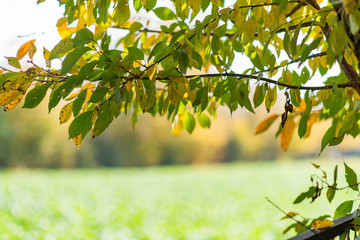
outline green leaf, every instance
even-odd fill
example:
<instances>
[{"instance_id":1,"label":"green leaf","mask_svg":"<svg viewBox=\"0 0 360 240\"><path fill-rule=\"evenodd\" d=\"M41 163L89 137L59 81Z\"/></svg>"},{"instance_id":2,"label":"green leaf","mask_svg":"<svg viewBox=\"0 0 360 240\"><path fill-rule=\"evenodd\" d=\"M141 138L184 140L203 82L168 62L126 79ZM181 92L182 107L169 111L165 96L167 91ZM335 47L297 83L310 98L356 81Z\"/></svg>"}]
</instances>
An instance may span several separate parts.
<instances>
[{"instance_id":1,"label":"green leaf","mask_svg":"<svg viewBox=\"0 0 360 240\"><path fill-rule=\"evenodd\" d=\"M265 91L264 86L261 86L258 84L255 89L255 92L253 98L254 107L256 108L259 107L264 100L264 93Z\"/></svg>"},{"instance_id":2,"label":"green leaf","mask_svg":"<svg viewBox=\"0 0 360 240\"><path fill-rule=\"evenodd\" d=\"M318 38L311 43L310 45L306 47L302 53L301 57L300 58L300 62L304 62L310 54L312 50L316 49L317 48L319 44L322 39L322 37L320 37Z\"/></svg>"},{"instance_id":3,"label":"green leaf","mask_svg":"<svg viewBox=\"0 0 360 240\"><path fill-rule=\"evenodd\" d=\"M357 176L353 169L351 168L344 162L345 170L345 177L348 184L350 188L354 190L355 191L359 191L358 186Z\"/></svg>"},{"instance_id":4,"label":"green leaf","mask_svg":"<svg viewBox=\"0 0 360 240\"><path fill-rule=\"evenodd\" d=\"M180 51L180 52L178 56L178 60L180 71L182 74L186 74L188 66L189 66L189 57L185 51L185 50L181 48Z\"/></svg>"},{"instance_id":5,"label":"green leaf","mask_svg":"<svg viewBox=\"0 0 360 240\"><path fill-rule=\"evenodd\" d=\"M49 112L50 113L52 108L53 108L60 102L64 88L63 85L61 85L51 92L50 98L48 106Z\"/></svg>"},{"instance_id":6,"label":"green leaf","mask_svg":"<svg viewBox=\"0 0 360 240\"><path fill-rule=\"evenodd\" d=\"M21 66L19 60L15 57L6 57L8 61L8 64L12 66L13 67L18 68L16 69L21 69Z\"/></svg>"},{"instance_id":7,"label":"green leaf","mask_svg":"<svg viewBox=\"0 0 360 240\"><path fill-rule=\"evenodd\" d=\"M105 96L109 89L106 87L97 87L93 94L92 95L89 101L90 102L97 103L101 101Z\"/></svg>"},{"instance_id":8,"label":"green leaf","mask_svg":"<svg viewBox=\"0 0 360 240\"><path fill-rule=\"evenodd\" d=\"M146 0L145 3L145 10L148 12L153 9L156 5L157 0Z\"/></svg>"},{"instance_id":9,"label":"green leaf","mask_svg":"<svg viewBox=\"0 0 360 240\"><path fill-rule=\"evenodd\" d=\"M316 187L312 186L310 187L309 188L307 192L305 192L301 193L295 200L293 203L293 204L297 204L300 203L307 198L311 198L316 192Z\"/></svg>"},{"instance_id":10,"label":"green leaf","mask_svg":"<svg viewBox=\"0 0 360 240\"><path fill-rule=\"evenodd\" d=\"M351 213L353 205L353 201L351 200L341 203L338 207L337 207L334 213L334 215L333 219L337 219L341 217L345 216Z\"/></svg>"},{"instance_id":11,"label":"green leaf","mask_svg":"<svg viewBox=\"0 0 360 240\"><path fill-rule=\"evenodd\" d=\"M202 92L201 95L200 103L201 105L201 112L203 112L206 108L208 104L208 87L206 87L208 86L204 87Z\"/></svg>"},{"instance_id":12,"label":"green leaf","mask_svg":"<svg viewBox=\"0 0 360 240\"><path fill-rule=\"evenodd\" d=\"M75 48L84 46L84 45L89 43L94 40L94 36L92 32L89 29L85 28L80 30L76 33L75 39L74 37L73 42L73 47L75 47Z\"/></svg>"},{"instance_id":13,"label":"green leaf","mask_svg":"<svg viewBox=\"0 0 360 240\"><path fill-rule=\"evenodd\" d=\"M73 39L67 38L68 39L63 39L51 50L49 59L47 60L51 60L56 58L60 58L66 54L68 52L74 48L73 45Z\"/></svg>"},{"instance_id":14,"label":"green leaf","mask_svg":"<svg viewBox=\"0 0 360 240\"><path fill-rule=\"evenodd\" d=\"M76 116L79 114L85 101L87 92L87 89L86 89L82 91L74 101L73 106L73 115Z\"/></svg>"},{"instance_id":15,"label":"green leaf","mask_svg":"<svg viewBox=\"0 0 360 240\"><path fill-rule=\"evenodd\" d=\"M130 16L130 11L129 4L128 0L120 0L116 1L118 2L115 9L113 13L113 19L116 24L117 25L119 26L125 23L129 20Z\"/></svg>"},{"instance_id":16,"label":"green leaf","mask_svg":"<svg viewBox=\"0 0 360 240\"><path fill-rule=\"evenodd\" d=\"M306 133L307 131L307 124L308 118L304 113L301 118L299 123L298 134L301 139Z\"/></svg>"},{"instance_id":17,"label":"green leaf","mask_svg":"<svg viewBox=\"0 0 360 240\"><path fill-rule=\"evenodd\" d=\"M297 41L300 30L302 26L302 25L303 24L299 23L296 28L294 33L293 37L290 42L290 48L292 56L298 55L297 54Z\"/></svg>"},{"instance_id":18,"label":"green leaf","mask_svg":"<svg viewBox=\"0 0 360 240\"><path fill-rule=\"evenodd\" d=\"M324 135L322 139L321 145L321 149L320 154L323 150L329 143L334 136L335 134L335 127L333 126L331 126Z\"/></svg>"},{"instance_id":19,"label":"green leaf","mask_svg":"<svg viewBox=\"0 0 360 240\"><path fill-rule=\"evenodd\" d=\"M176 14L168 8L166 7L158 7L160 8L153 9L153 11L156 15L156 16L162 20L166 21L167 20L176 20L177 18Z\"/></svg>"},{"instance_id":20,"label":"green leaf","mask_svg":"<svg viewBox=\"0 0 360 240\"><path fill-rule=\"evenodd\" d=\"M96 65L97 65L98 61L93 61L88 63L82 67L81 68L78 73L77 78L78 82L83 82L87 77L93 70Z\"/></svg>"},{"instance_id":21,"label":"green leaf","mask_svg":"<svg viewBox=\"0 0 360 240\"><path fill-rule=\"evenodd\" d=\"M79 136L81 133L83 138L85 137L85 136L90 130L92 126L92 121L93 111L88 111L81 114L74 119L70 125L68 130L69 134L69 138L73 138Z\"/></svg>"},{"instance_id":22,"label":"green leaf","mask_svg":"<svg viewBox=\"0 0 360 240\"><path fill-rule=\"evenodd\" d=\"M108 9L110 5L110 1L108 0L100 0L98 12L99 14L99 19L104 23L106 23L108 19Z\"/></svg>"},{"instance_id":23,"label":"green leaf","mask_svg":"<svg viewBox=\"0 0 360 240\"><path fill-rule=\"evenodd\" d=\"M334 184L332 185L336 185L337 180L338 166L337 164L334 169Z\"/></svg>"},{"instance_id":24,"label":"green leaf","mask_svg":"<svg viewBox=\"0 0 360 240\"><path fill-rule=\"evenodd\" d=\"M61 75L64 75L71 71L71 70L75 65L80 58L87 52L92 49L88 47L81 47L79 48L78 48L68 54L62 63Z\"/></svg>"},{"instance_id":25,"label":"green leaf","mask_svg":"<svg viewBox=\"0 0 360 240\"><path fill-rule=\"evenodd\" d=\"M183 120L183 125L186 131L191 134L194 130L196 125L196 122L194 116L188 112L185 112Z\"/></svg>"},{"instance_id":26,"label":"green leaf","mask_svg":"<svg viewBox=\"0 0 360 240\"><path fill-rule=\"evenodd\" d=\"M135 60L142 60L144 59L144 55L143 51L135 47L129 47L127 48L128 50L128 56Z\"/></svg>"},{"instance_id":27,"label":"green leaf","mask_svg":"<svg viewBox=\"0 0 360 240\"><path fill-rule=\"evenodd\" d=\"M94 127L92 138L94 138L102 133L109 125L113 120L114 119L113 115L110 111L110 109L111 107L109 102L106 102L105 104L100 107L97 119L96 120Z\"/></svg>"},{"instance_id":28,"label":"green leaf","mask_svg":"<svg viewBox=\"0 0 360 240\"><path fill-rule=\"evenodd\" d=\"M336 191L335 187L337 186L335 185L336 186L331 186L335 188L330 188L330 187L327 189L326 196L330 204L333 199L335 195Z\"/></svg>"},{"instance_id":29,"label":"green leaf","mask_svg":"<svg viewBox=\"0 0 360 240\"><path fill-rule=\"evenodd\" d=\"M226 34L227 30L227 24L224 24L215 29L214 34L218 36L220 38L224 36Z\"/></svg>"},{"instance_id":30,"label":"green leaf","mask_svg":"<svg viewBox=\"0 0 360 240\"><path fill-rule=\"evenodd\" d=\"M43 100L45 96L47 91L51 84L49 83L48 83L36 87L29 92L28 93L26 96L25 102L23 108L33 108L39 105L39 103Z\"/></svg>"},{"instance_id":31,"label":"green leaf","mask_svg":"<svg viewBox=\"0 0 360 240\"><path fill-rule=\"evenodd\" d=\"M198 115L197 118L199 123L202 128L210 128L211 124L211 120L210 119L205 113L202 113Z\"/></svg>"}]
</instances>

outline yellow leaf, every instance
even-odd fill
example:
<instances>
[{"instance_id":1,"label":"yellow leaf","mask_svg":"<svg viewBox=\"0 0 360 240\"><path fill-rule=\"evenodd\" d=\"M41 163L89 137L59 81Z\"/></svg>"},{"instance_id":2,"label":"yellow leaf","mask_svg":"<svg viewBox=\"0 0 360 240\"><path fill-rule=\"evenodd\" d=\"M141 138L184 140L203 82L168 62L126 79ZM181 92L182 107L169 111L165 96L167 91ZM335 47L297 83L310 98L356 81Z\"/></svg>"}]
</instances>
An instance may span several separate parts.
<instances>
[{"instance_id":1,"label":"yellow leaf","mask_svg":"<svg viewBox=\"0 0 360 240\"><path fill-rule=\"evenodd\" d=\"M343 3L342 3L345 10L347 14L349 14L353 13L356 8L356 0L343 0Z\"/></svg>"},{"instance_id":2,"label":"yellow leaf","mask_svg":"<svg viewBox=\"0 0 360 240\"><path fill-rule=\"evenodd\" d=\"M86 59L85 61L84 57L81 57L78 62L80 68L81 68L87 64Z\"/></svg>"},{"instance_id":3,"label":"yellow leaf","mask_svg":"<svg viewBox=\"0 0 360 240\"><path fill-rule=\"evenodd\" d=\"M64 17L59 19L56 26L57 26L58 32L62 39L71 37L72 34L74 29L73 27L71 28L69 28L67 24L68 22L68 18L66 17Z\"/></svg>"},{"instance_id":4,"label":"yellow leaf","mask_svg":"<svg viewBox=\"0 0 360 240\"><path fill-rule=\"evenodd\" d=\"M153 65L153 66L149 68L146 72L146 73L151 81L156 82L156 65Z\"/></svg>"},{"instance_id":5,"label":"yellow leaf","mask_svg":"<svg viewBox=\"0 0 360 240\"><path fill-rule=\"evenodd\" d=\"M327 68L327 56L324 56L320 57L320 63L323 68Z\"/></svg>"},{"instance_id":6,"label":"yellow leaf","mask_svg":"<svg viewBox=\"0 0 360 240\"><path fill-rule=\"evenodd\" d=\"M170 100L173 105L177 106L178 102L179 95L177 89L176 91L176 86L174 82L171 82L169 86L168 85L169 96Z\"/></svg>"},{"instance_id":7,"label":"yellow leaf","mask_svg":"<svg viewBox=\"0 0 360 240\"><path fill-rule=\"evenodd\" d=\"M156 39L155 35L153 35L149 37L143 42L143 49L150 49L153 44L154 46L155 41L155 37Z\"/></svg>"},{"instance_id":8,"label":"yellow leaf","mask_svg":"<svg viewBox=\"0 0 360 240\"><path fill-rule=\"evenodd\" d=\"M79 95L81 91L77 92L74 92L64 100L68 101L72 100Z\"/></svg>"},{"instance_id":9,"label":"yellow leaf","mask_svg":"<svg viewBox=\"0 0 360 240\"><path fill-rule=\"evenodd\" d=\"M259 133L263 132L268 129L271 125L276 119L279 115L277 114L272 114L265 119L259 123L255 131L255 134L259 134Z\"/></svg>"},{"instance_id":10,"label":"yellow leaf","mask_svg":"<svg viewBox=\"0 0 360 240\"><path fill-rule=\"evenodd\" d=\"M285 60L281 62L280 65L282 67L286 67L284 66L288 65L288 60Z\"/></svg>"},{"instance_id":11,"label":"yellow leaf","mask_svg":"<svg viewBox=\"0 0 360 240\"><path fill-rule=\"evenodd\" d=\"M81 146L82 142L82 138L81 134L77 136L78 137L73 138L73 140L76 146L79 147Z\"/></svg>"},{"instance_id":12,"label":"yellow leaf","mask_svg":"<svg viewBox=\"0 0 360 240\"><path fill-rule=\"evenodd\" d=\"M24 57L29 50L31 45L31 44L35 42L35 40L31 40L27 42L22 45L19 49L17 53L17 59L20 59Z\"/></svg>"},{"instance_id":13,"label":"yellow leaf","mask_svg":"<svg viewBox=\"0 0 360 240\"><path fill-rule=\"evenodd\" d=\"M330 227L335 224L330 220L326 219L322 220L317 220L314 222L312 227L319 230L325 229Z\"/></svg>"},{"instance_id":14,"label":"yellow leaf","mask_svg":"<svg viewBox=\"0 0 360 240\"><path fill-rule=\"evenodd\" d=\"M183 130L183 124L181 119L179 117L175 124L173 124L172 131L172 133L176 136L178 136Z\"/></svg>"},{"instance_id":15,"label":"yellow leaf","mask_svg":"<svg viewBox=\"0 0 360 240\"><path fill-rule=\"evenodd\" d=\"M194 13L195 14L196 14L200 11L201 5L201 0L188 0L188 2L191 8L193 9ZM224 8L223 11L220 11L220 14L224 14L224 10L225 12Z\"/></svg>"},{"instance_id":16,"label":"yellow leaf","mask_svg":"<svg viewBox=\"0 0 360 240\"><path fill-rule=\"evenodd\" d=\"M44 48L43 49L43 55L45 60L48 61L50 56L50 51Z\"/></svg>"},{"instance_id":17,"label":"yellow leaf","mask_svg":"<svg viewBox=\"0 0 360 240\"><path fill-rule=\"evenodd\" d=\"M310 117L307 122L307 130L303 138L306 138L310 136L311 130L313 125L317 120L319 116L319 114L318 113L314 113L310 115Z\"/></svg>"},{"instance_id":18,"label":"yellow leaf","mask_svg":"<svg viewBox=\"0 0 360 240\"><path fill-rule=\"evenodd\" d=\"M32 59L33 59L33 57L37 50L36 47L33 42L32 42L29 49L29 53L27 54L29 54L29 58Z\"/></svg>"},{"instance_id":19,"label":"yellow leaf","mask_svg":"<svg viewBox=\"0 0 360 240\"><path fill-rule=\"evenodd\" d=\"M0 94L0 106L4 106L9 104L20 94L21 94L18 90L12 89L11 89L7 91L1 91Z\"/></svg>"},{"instance_id":20,"label":"yellow leaf","mask_svg":"<svg viewBox=\"0 0 360 240\"><path fill-rule=\"evenodd\" d=\"M86 21L87 26L92 26L95 22L96 20L93 14L94 6L92 2L93 1L88 1L87 4Z\"/></svg>"},{"instance_id":21,"label":"yellow leaf","mask_svg":"<svg viewBox=\"0 0 360 240\"><path fill-rule=\"evenodd\" d=\"M8 104L4 106L4 111L9 111L15 108L19 103L20 102L24 95L23 93L19 93L19 95L15 98Z\"/></svg>"},{"instance_id":22,"label":"yellow leaf","mask_svg":"<svg viewBox=\"0 0 360 240\"><path fill-rule=\"evenodd\" d=\"M295 127L295 123L294 122L293 117L288 117L288 118L280 134L281 148L285 151L287 150L290 144L294 131Z\"/></svg>"},{"instance_id":23,"label":"yellow leaf","mask_svg":"<svg viewBox=\"0 0 360 240\"><path fill-rule=\"evenodd\" d=\"M60 114L59 118L60 124L66 123L70 118L72 114L72 112L73 102L69 102L68 104L64 105L60 112Z\"/></svg>"}]
</instances>

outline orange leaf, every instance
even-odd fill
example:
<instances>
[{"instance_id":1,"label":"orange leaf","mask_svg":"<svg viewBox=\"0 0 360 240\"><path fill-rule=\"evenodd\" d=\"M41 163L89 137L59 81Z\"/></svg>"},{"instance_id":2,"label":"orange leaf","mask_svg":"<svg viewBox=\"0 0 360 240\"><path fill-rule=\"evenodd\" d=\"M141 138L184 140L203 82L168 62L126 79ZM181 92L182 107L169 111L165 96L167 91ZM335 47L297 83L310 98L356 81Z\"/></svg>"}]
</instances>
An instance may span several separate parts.
<instances>
[{"instance_id":1,"label":"orange leaf","mask_svg":"<svg viewBox=\"0 0 360 240\"><path fill-rule=\"evenodd\" d=\"M311 129L313 125L317 120L319 115L316 113L314 113L310 115L310 117L307 122L307 130L303 138L309 137L310 133L311 133Z\"/></svg>"},{"instance_id":2,"label":"orange leaf","mask_svg":"<svg viewBox=\"0 0 360 240\"><path fill-rule=\"evenodd\" d=\"M332 226L333 225L335 224L330 220L326 219L322 220L317 220L313 223L312 227L313 225L313 228L320 230L328 228Z\"/></svg>"},{"instance_id":3,"label":"orange leaf","mask_svg":"<svg viewBox=\"0 0 360 240\"><path fill-rule=\"evenodd\" d=\"M295 123L294 122L293 117L289 117L286 122L283 129L282 130L280 134L281 146L282 149L286 151L288 148L290 144L294 131L295 127Z\"/></svg>"},{"instance_id":4,"label":"orange leaf","mask_svg":"<svg viewBox=\"0 0 360 240\"><path fill-rule=\"evenodd\" d=\"M17 56L16 56L19 60L24 57L29 50L31 45L31 44L35 42L35 40L31 40L27 42L22 45L19 49L17 53Z\"/></svg>"},{"instance_id":5,"label":"orange leaf","mask_svg":"<svg viewBox=\"0 0 360 240\"><path fill-rule=\"evenodd\" d=\"M78 137L73 138L73 140L76 146L79 147L81 146L82 142L82 138L81 134L77 136Z\"/></svg>"},{"instance_id":6,"label":"orange leaf","mask_svg":"<svg viewBox=\"0 0 360 240\"><path fill-rule=\"evenodd\" d=\"M259 133L263 132L269 128L279 115L277 114L272 114L265 119L259 123L255 131L255 134L259 134Z\"/></svg>"},{"instance_id":7,"label":"orange leaf","mask_svg":"<svg viewBox=\"0 0 360 240\"><path fill-rule=\"evenodd\" d=\"M304 99L301 99L300 105L301 106L297 107L294 108L296 112L305 112L306 108L306 104Z\"/></svg>"}]
</instances>

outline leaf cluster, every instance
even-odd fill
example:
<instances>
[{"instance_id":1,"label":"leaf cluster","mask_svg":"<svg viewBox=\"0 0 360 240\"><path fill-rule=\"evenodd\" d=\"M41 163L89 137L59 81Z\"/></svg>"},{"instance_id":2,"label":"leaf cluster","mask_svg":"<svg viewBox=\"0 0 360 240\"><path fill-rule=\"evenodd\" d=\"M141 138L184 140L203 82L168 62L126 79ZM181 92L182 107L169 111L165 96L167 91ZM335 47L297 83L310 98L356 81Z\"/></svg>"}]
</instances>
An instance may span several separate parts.
<instances>
[{"instance_id":1,"label":"leaf cluster","mask_svg":"<svg viewBox=\"0 0 360 240\"><path fill-rule=\"evenodd\" d=\"M57 23L58 32L62 39L52 50L42 49L46 68L39 68L32 60L36 50L33 39L20 47L16 57L8 57L8 65L21 70L20 60L28 53L35 76L22 71L21 75L30 79L19 89L13 71L3 68L0 76L3 89L0 96L7 111L11 109L26 95L24 108L35 108L50 91L49 111L65 100L59 116L61 125L71 119L69 135L79 146L90 131L93 138L102 133L121 113L132 115L132 124L136 123L139 113L166 116L173 124L172 132L177 135L184 130L192 134L197 125L208 128L219 106L226 106L231 113L242 107L252 113L262 104L269 113L278 99L278 92L284 92L286 99L277 134L281 140L281 148L287 150L297 127L300 139L308 137L315 122L331 118L332 124L322 139L321 149L341 143L345 135L359 136L359 93L349 74L356 70L358 61L350 39L344 38L346 27L332 6L319 7L316 2L284 1L237 1L233 6L225 7L224 1L216 0L212 1L182 0L173 1L171 6L159 6L156 0L145 1L81 0L58 0L65 10L64 15ZM310 86L316 72L324 75L336 64L344 66L344 60L348 66L337 76L327 78L322 86ZM154 13L161 23L159 29L148 29L151 24L133 18L133 11L139 14ZM234 62L236 54L241 54L249 59L252 66L240 73L232 70L241 63ZM274 113L259 124L256 133L266 131L281 114ZM108 33L110 28L126 33L119 39L113 39ZM61 60L61 69L53 69L51 62ZM297 64L297 69L293 68L292 64ZM190 71L198 74L189 75Z\"/></svg>"}]
</instances>

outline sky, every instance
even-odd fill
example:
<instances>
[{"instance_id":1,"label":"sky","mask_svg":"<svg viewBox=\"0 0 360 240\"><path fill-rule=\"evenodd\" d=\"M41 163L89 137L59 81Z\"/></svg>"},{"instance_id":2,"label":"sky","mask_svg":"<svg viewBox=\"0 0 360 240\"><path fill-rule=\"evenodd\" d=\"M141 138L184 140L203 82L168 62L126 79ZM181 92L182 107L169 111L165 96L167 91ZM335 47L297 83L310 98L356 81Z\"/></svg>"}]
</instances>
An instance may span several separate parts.
<instances>
[{"instance_id":1,"label":"sky","mask_svg":"<svg viewBox=\"0 0 360 240\"><path fill-rule=\"evenodd\" d=\"M42 56L42 50L43 46L48 49L51 50L56 43L61 39L57 31L56 24L58 19L62 17L63 9L59 7L58 2L53 0L48 0L38 5L36 4L37 0L2 0L0 3L0 21L1 25L0 46L0 66L8 67L6 57L15 57L18 49L22 44L32 39L36 39L35 44L37 48L37 52L34 58L35 62L42 63L44 60ZM22 60L23 64L26 60Z\"/></svg>"}]
</instances>

